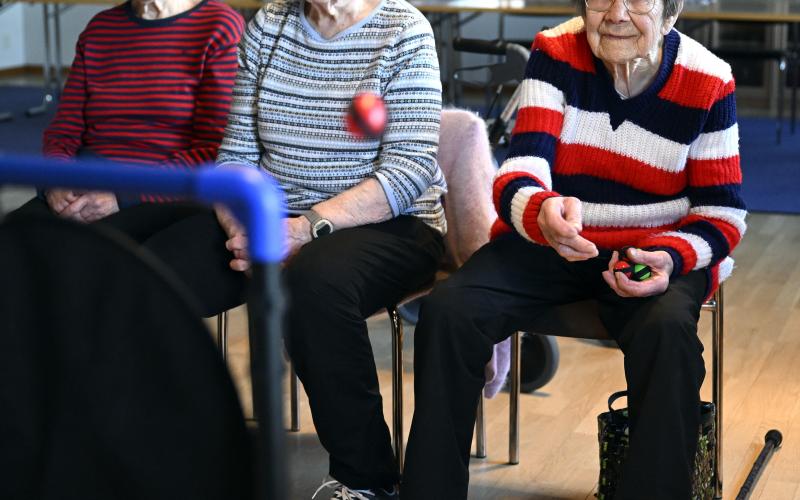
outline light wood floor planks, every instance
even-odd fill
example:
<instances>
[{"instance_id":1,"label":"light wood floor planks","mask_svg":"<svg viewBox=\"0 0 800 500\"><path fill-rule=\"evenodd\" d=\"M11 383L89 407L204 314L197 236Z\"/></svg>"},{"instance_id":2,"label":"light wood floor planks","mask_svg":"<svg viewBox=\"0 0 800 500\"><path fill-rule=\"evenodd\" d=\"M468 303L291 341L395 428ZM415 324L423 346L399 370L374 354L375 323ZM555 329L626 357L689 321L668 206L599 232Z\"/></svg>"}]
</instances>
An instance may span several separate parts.
<instances>
[{"instance_id":1,"label":"light wood floor planks","mask_svg":"<svg viewBox=\"0 0 800 500\"><path fill-rule=\"evenodd\" d=\"M725 286L724 431L724 499L734 498L761 448L766 431L776 427L784 433L784 446L774 455L751 498L758 500L800 500L800 216L756 214L749 216L749 231L736 253L737 269ZM539 392L522 396L521 464L508 466L508 404L505 392L487 403L488 459L472 461L470 499L582 500L594 498L598 471L596 415L603 410L608 394L625 386L620 352L577 340L559 339L561 364L554 380ZM307 402L302 399L301 433L288 433L293 498L309 498L327 472L327 458L314 432ZM390 338L386 316L370 319L370 333L376 354L384 398L385 415L390 416ZM231 368L241 391L250 391L246 374L246 341L242 311L231 319ZM406 433L411 419L413 404L412 330L407 328L405 375ZM704 312L700 325L701 337L708 348L706 354L710 382L710 319ZM703 398L711 400L710 383L703 389Z\"/></svg>"}]
</instances>

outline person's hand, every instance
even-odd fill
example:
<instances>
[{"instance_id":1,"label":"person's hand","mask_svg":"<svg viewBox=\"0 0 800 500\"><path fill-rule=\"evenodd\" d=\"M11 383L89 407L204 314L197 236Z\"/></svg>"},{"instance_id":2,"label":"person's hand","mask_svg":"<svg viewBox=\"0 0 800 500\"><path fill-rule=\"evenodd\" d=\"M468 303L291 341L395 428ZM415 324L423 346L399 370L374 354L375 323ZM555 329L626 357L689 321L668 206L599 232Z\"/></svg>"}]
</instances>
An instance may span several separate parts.
<instances>
[{"instance_id":1,"label":"person's hand","mask_svg":"<svg viewBox=\"0 0 800 500\"><path fill-rule=\"evenodd\" d=\"M119 211L118 205L116 197L113 193L105 192L89 192L80 195L77 199L73 201L66 207L59 212L59 216L85 223L93 222Z\"/></svg>"},{"instance_id":2,"label":"person's hand","mask_svg":"<svg viewBox=\"0 0 800 500\"><path fill-rule=\"evenodd\" d=\"M53 189L49 189L45 192L45 196L47 203L51 210L57 214L59 214L72 203L76 201L80 197L80 193L77 193L71 190L65 189L55 188Z\"/></svg>"},{"instance_id":3,"label":"person's hand","mask_svg":"<svg viewBox=\"0 0 800 500\"><path fill-rule=\"evenodd\" d=\"M540 229L547 242L564 258L569 261L580 261L589 259L598 256L598 251L594 243L580 236L582 229L582 209L580 200L573 197L552 197L547 199L542 203L537 220Z\"/></svg>"},{"instance_id":4,"label":"person's hand","mask_svg":"<svg viewBox=\"0 0 800 500\"><path fill-rule=\"evenodd\" d=\"M627 260L633 263L643 264L649 266L651 270L651 277L641 282L631 280L621 272L614 273L614 266L619 260L618 252L613 252L608 269L602 273L604 279L611 288L621 297L646 297L662 293L668 289L670 276L673 270L674 264L672 258L668 252L662 251L648 251L632 248L628 250Z\"/></svg>"},{"instance_id":5,"label":"person's hand","mask_svg":"<svg viewBox=\"0 0 800 500\"><path fill-rule=\"evenodd\" d=\"M239 234L244 234L245 232L244 228L227 208L222 205L214 205L215 213L219 223L229 238Z\"/></svg>"},{"instance_id":6,"label":"person's hand","mask_svg":"<svg viewBox=\"0 0 800 500\"><path fill-rule=\"evenodd\" d=\"M215 210L218 221L228 237L226 244L226 248L233 254L233 258L229 264L230 268L236 271L244 272L249 271L251 264L248 247L249 242L244 227L240 224L229 210L220 205L216 205Z\"/></svg>"},{"instance_id":7,"label":"person's hand","mask_svg":"<svg viewBox=\"0 0 800 500\"><path fill-rule=\"evenodd\" d=\"M75 202L74 202L61 213L62 216L74 218L87 223L99 220L119 211L118 201L115 194L108 192L89 192L84 194Z\"/></svg>"},{"instance_id":8,"label":"person's hand","mask_svg":"<svg viewBox=\"0 0 800 500\"><path fill-rule=\"evenodd\" d=\"M310 224L306 217L301 216L299 217L284 218L285 225L284 258L289 260L302 246L311 241Z\"/></svg>"}]
</instances>

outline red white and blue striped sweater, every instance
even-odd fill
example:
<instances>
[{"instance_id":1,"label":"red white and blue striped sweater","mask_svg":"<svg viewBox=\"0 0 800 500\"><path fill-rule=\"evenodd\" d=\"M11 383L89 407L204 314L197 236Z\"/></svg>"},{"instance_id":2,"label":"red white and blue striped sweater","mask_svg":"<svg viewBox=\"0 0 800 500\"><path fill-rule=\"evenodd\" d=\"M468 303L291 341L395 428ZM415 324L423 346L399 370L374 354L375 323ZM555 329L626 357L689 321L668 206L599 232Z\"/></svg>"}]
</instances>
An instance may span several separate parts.
<instances>
[{"instance_id":1,"label":"red white and blue striped sweater","mask_svg":"<svg viewBox=\"0 0 800 500\"><path fill-rule=\"evenodd\" d=\"M515 230L531 242L547 245L536 222L542 201L553 196L575 196L583 202L583 236L602 249L617 249L629 245L645 249L667 251L674 260L673 277L701 268L710 271L710 293L732 272L733 262L729 255L745 233L745 206L740 195L741 178L733 78L729 66L692 39L674 30L665 36L661 67L652 85L641 94L628 99L620 98L604 65L590 51L582 18L575 18L557 27L540 33L535 40L522 85L522 98L508 156L494 179L493 198L499 217L492 230L493 236Z\"/></svg>"}]
</instances>

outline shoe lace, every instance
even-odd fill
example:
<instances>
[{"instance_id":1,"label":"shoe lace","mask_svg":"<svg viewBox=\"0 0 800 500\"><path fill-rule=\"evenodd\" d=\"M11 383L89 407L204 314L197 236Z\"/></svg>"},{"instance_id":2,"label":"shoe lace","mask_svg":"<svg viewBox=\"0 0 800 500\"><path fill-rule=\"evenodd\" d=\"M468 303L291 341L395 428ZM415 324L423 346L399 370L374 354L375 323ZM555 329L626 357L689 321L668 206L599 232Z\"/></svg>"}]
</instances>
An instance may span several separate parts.
<instances>
[{"instance_id":1,"label":"shoe lace","mask_svg":"<svg viewBox=\"0 0 800 500\"><path fill-rule=\"evenodd\" d=\"M335 489L334 498L344 500L371 500L375 495L373 491L369 490L357 490L351 489L334 479L324 480L320 487L316 490L312 496L312 500L316 497L319 492L326 488Z\"/></svg>"}]
</instances>

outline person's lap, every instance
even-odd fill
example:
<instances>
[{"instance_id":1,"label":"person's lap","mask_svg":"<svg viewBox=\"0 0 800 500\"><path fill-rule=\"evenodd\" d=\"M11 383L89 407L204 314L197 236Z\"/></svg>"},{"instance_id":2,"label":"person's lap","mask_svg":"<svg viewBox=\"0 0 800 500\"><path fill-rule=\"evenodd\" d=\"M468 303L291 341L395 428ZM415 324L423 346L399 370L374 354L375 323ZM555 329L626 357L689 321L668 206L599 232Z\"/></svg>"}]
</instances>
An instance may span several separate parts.
<instances>
[{"instance_id":1,"label":"person's lap","mask_svg":"<svg viewBox=\"0 0 800 500\"><path fill-rule=\"evenodd\" d=\"M90 224L128 237L161 260L186 286L205 317L220 313L243 302L245 279L243 275L230 269L228 265L230 254L225 247L226 236L219 225L211 208L191 202L169 202L165 203L142 203L123 208L117 212ZM43 198L35 197L7 217L56 217Z\"/></svg>"}]
</instances>

